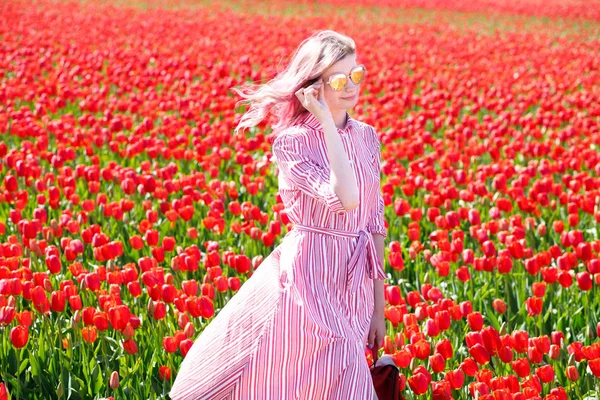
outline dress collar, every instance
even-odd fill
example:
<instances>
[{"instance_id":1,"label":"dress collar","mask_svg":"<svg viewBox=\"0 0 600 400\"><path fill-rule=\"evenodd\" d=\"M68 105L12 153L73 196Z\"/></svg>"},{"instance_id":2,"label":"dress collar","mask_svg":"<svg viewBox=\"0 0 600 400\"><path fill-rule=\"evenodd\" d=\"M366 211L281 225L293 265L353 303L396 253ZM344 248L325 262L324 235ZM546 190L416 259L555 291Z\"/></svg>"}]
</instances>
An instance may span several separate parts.
<instances>
[{"instance_id":1,"label":"dress collar","mask_svg":"<svg viewBox=\"0 0 600 400\"><path fill-rule=\"evenodd\" d=\"M298 119L299 123L302 123L316 129L323 129L319 121L312 113L306 111L299 115ZM342 129L338 128L338 133L343 134L350 132L350 128L354 127L355 129L358 125L356 120L352 118L348 112L346 112L347 119L346 120L346 126Z\"/></svg>"}]
</instances>

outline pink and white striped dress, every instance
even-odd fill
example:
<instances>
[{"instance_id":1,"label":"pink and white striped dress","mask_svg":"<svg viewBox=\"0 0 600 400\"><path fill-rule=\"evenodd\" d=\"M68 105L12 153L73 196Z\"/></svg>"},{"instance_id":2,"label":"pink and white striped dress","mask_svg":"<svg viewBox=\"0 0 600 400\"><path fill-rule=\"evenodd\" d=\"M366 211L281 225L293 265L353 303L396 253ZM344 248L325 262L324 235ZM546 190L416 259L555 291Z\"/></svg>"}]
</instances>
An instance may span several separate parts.
<instances>
[{"instance_id":1,"label":"pink and white striped dress","mask_svg":"<svg viewBox=\"0 0 600 400\"><path fill-rule=\"evenodd\" d=\"M372 233L387 235L383 215L384 205L380 187L380 143L374 128L348 116L345 129L337 129L356 175L360 192L360 207L347 212L330 186L330 171L323 129L312 113L304 112L293 126L281 132L273 142L272 151L278 166L279 192L294 227L199 336L183 361L170 394L171 399L266 400L316 399L321 400L364 400L373 398L373 385L365 354L368 332L374 307L373 278L382 279L387 278L375 250Z\"/></svg>"}]
</instances>

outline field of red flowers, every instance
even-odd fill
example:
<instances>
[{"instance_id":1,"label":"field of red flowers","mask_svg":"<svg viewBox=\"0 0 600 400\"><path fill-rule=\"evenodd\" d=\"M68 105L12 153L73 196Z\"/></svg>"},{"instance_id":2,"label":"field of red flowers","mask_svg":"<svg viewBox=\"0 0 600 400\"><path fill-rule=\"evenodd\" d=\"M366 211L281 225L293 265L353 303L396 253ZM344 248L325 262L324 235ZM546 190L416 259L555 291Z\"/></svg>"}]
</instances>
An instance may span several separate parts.
<instances>
[{"instance_id":1,"label":"field of red flowers","mask_svg":"<svg viewBox=\"0 0 600 400\"><path fill-rule=\"evenodd\" d=\"M386 205L386 288L388 336L380 353L391 354L402 373L401 382L405 399L592 399L600 395L600 32L600 3L572 0L530 1L389 1L268 2L157 1L120 3L7 0L0 5L0 399L165 399L180 364L194 340L291 228L278 194L268 121L242 136L231 133L242 113L230 88L247 80L264 81L273 76L300 42L316 29L331 28L353 37L369 75L354 116L376 127L382 143L382 189Z\"/></svg>"}]
</instances>

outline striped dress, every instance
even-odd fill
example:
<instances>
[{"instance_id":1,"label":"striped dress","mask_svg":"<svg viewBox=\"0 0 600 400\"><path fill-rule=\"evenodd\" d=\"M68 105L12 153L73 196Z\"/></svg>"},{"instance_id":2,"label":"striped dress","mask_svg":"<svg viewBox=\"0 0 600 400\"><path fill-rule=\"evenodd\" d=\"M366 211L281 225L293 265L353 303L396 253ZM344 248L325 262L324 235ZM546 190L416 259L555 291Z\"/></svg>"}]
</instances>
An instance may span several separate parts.
<instances>
[{"instance_id":1,"label":"striped dress","mask_svg":"<svg viewBox=\"0 0 600 400\"><path fill-rule=\"evenodd\" d=\"M201 333L183 361L170 393L171 399L267 400L317 399L322 400L364 400L373 398L373 385L365 353L370 322L374 307L373 279L384 279L386 275L376 253L372 233L386 235L383 213L384 204L380 188L380 143L374 128L348 116L345 129L338 129L359 185L360 205L355 210L346 211L329 183L330 170L324 134L319 121L306 111L295 121L294 125L278 134L273 142L272 151L278 167L279 192L290 220L295 226Z\"/></svg>"}]
</instances>

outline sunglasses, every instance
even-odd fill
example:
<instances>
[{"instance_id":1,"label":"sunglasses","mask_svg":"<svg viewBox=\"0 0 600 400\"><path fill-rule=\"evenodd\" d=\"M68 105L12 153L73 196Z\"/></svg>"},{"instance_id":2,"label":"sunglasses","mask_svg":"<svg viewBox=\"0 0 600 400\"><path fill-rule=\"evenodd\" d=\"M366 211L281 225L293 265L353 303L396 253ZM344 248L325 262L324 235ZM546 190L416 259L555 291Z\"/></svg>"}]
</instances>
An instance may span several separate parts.
<instances>
[{"instance_id":1,"label":"sunglasses","mask_svg":"<svg viewBox=\"0 0 600 400\"><path fill-rule=\"evenodd\" d=\"M344 89L348 81L348 78L355 84L357 85L364 81L366 74L366 70L365 66L361 64L355 67L347 76L342 73L337 73L330 76L329 81L324 83L331 85L329 86L335 91L340 91Z\"/></svg>"}]
</instances>

